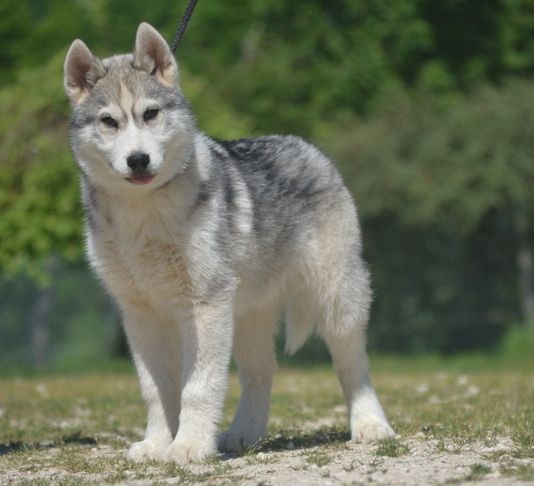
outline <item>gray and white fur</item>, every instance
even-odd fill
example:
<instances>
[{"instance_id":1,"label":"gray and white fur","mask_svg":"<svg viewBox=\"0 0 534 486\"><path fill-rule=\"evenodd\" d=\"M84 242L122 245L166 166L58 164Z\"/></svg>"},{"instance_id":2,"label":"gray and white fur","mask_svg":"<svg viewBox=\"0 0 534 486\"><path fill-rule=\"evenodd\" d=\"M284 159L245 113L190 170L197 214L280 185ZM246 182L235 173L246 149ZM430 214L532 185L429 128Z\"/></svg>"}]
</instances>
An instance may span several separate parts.
<instances>
[{"instance_id":1,"label":"gray and white fur","mask_svg":"<svg viewBox=\"0 0 534 486\"><path fill-rule=\"evenodd\" d=\"M144 22L138 27L134 53L98 60L80 39L73 42L65 60L65 88L72 104L71 145L80 171L87 226L86 243L90 263L121 309L125 329L148 410L145 439L132 445L127 456L136 461L152 459L184 463L201 460L217 451L217 425L221 418L231 353L238 364L242 394L233 423L218 439L220 449L236 451L256 443L266 433L273 373L277 369L273 341L281 311L285 313L287 351L294 354L314 330L326 340L347 402L352 441L371 441L393 435L371 384L368 373L365 333L371 299L369 275L361 255L360 231L353 201L333 163L315 147L296 136L270 136L220 142L198 131L188 104L177 85L178 67L163 37L152 27Z\"/></svg>"}]
</instances>

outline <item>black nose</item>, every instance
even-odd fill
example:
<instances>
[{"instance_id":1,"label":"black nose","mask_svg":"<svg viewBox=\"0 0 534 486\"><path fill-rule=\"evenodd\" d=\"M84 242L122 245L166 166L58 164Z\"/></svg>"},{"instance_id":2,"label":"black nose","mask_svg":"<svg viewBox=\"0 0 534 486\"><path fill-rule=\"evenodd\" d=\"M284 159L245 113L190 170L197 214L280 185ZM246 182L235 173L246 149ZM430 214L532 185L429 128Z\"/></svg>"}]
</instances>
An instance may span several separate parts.
<instances>
[{"instance_id":1,"label":"black nose","mask_svg":"<svg viewBox=\"0 0 534 486\"><path fill-rule=\"evenodd\" d=\"M134 171L145 171L148 166L150 161L150 157L148 154L139 152L134 152L127 157L127 165Z\"/></svg>"}]
</instances>

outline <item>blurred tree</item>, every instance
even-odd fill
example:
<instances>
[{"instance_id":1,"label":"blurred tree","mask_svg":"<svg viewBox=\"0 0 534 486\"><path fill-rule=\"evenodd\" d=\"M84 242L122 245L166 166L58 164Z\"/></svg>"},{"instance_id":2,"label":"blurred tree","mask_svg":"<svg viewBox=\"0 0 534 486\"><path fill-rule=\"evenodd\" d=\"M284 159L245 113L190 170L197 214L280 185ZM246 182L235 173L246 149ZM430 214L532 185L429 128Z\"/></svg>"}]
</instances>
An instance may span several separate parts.
<instances>
[{"instance_id":1,"label":"blurred tree","mask_svg":"<svg viewBox=\"0 0 534 486\"><path fill-rule=\"evenodd\" d=\"M442 59L450 73L454 73L457 85L461 87L467 87L484 79L494 79L503 72L503 64L504 46L500 35L503 24L510 19L510 13L505 4L502 0L488 0L482 3L465 0L422 0L421 5L422 16L432 27L433 46L432 55Z\"/></svg>"},{"instance_id":2,"label":"blurred tree","mask_svg":"<svg viewBox=\"0 0 534 486\"><path fill-rule=\"evenodd\" d=\"M506 14L501 19L500 41L502 42L503 62L504 71L512 73L516 75L530 75L534 74L534 0L504 0Z\"/></svg>"},{"instance_id":3,"label":"blurred tree","mask_svg":"<svg viewBox=\"0 0 534 486\"><path fill-rule=\"evenodd\" d=\"M0 44L2 48L0 51L0 85L13 81L16 77L16 70L20 64L20 57L24 54L25 50L22 44L31 28L31 12L27 0L5 0L0 3Z\"/></svg>"},{"instance_id":4,"label":"blurred tree","mask_svg":"<svg viewBox=\"0 0 534 486\"><path fill-rule=\"evenodd\" d=\"M0 269L13 272L23 270L44 279L45 274L43 265L50 254L57 252L67 259L79 258L81 251L80 238L81 216L76 172L68 148L67 131L68 109L62 93L61 54L43 67L25 72L19 77L18 82L0 91L0 104L10 116L0 118L0 165L2 169L0 173L0 235Z\"/></svg>"},{"instance_id":5,"label":"blurred tree","mask_svg":"<svg viewBox=\"0 0 534 486\"><path fill-rule=\"evenodd\" d=\"M373 265L380 305L377 314L384 334L389 334L395 322L403 322L403 328L380 339L397 346L402 333L406 349L417 349L414 336L425 336L431 341L422 344L448 350L498 338L499 332L487 333L486 329L503 329L509 322L521 318L526 321L532 318L533 282L532 262L534 197L530 189L534 181L534 124L534 82L509 81L502 89L484 87L466 97L459 98L446 109L427 96L397 94L373 119L363 123L355 121L324 135L325 143L337 157L357 199L367 229L368 249Z\"/></svg>"},{"instance_id":6,"label":"blurred tree","mask_svg":"<svg viewBox=\"0 0 534 486\"><path fill-rule=\"evenodd\" d=\"M238 0L230 6L223 2L200 2L178 55L180 60L196 77L207 80L214 95L224 99L237 111L252 120L256 131L294 132L313 136L316 125L326 120L336 120L351 113L370 114L389 90L402 86L418 86L434 94L448 94L458 89L470 89L481 82L502 80L507 74L532 74L534 63L532 51L534 0L491 0L482 4L467 1L401 0L395 2L354 0L316 0L299 4L278 0L260 0L253 2ZM133 44L135 28L143 20L151 22L170 40L186 2L155 0L149 3L120 0L100 0L95 2L51 0L5 0L0 28L5 62L17 68L38 65L58 50L65 50L72 38L81 37L101 55L129 51ZM15 79L9 70L3 73L4 79Z\"/></svg>"},{"instance_id":7,"label":"blurred tree","mask_svg":"<svg viewBox=\"0 0 534 486\"><path fill-rule=\"evenodd\" d=\"M354 0L313 0L298 3L279 0L236 1L232 2L200 2L178 53L184 92L190 97L201 128L220 138L244 136L260 132L291 132L318 139L337 156L361 210L377 295L371 342L392 349L445 349L491 344L507 324L534 314L532 237L532 108L534 100L530 81L510 81L511 77L530 79L534 71L534 0L490 0L481 4L464 0L399 0L395 2ZM133 2L122 0L4 0L0 6L0 102L6 114L0 121L0 273L4 279L21 272L39 282L44 293L49 286L50 261L80 261L82 243L77 174L67 144L67 103L62 90L62 61L68 45L76 37L83 38L99 57L131 50L138 22L150 21L170 40L187 1L160 0Z\"/></svg>"},{"instance_id":8,"label":"blurred tree","mask_svg":"<svg viewBox=\"0 0 534 486\"><path fill-rule=\"evenodd\" d=\"M41 65L47 60L58 53L58 51L65 52L70 42L82 33L87 42L91 42L97 35L96 30L94 10L90 2L79 0L72 0L68 1L62 0L30 0L32 16L32 23L31 28L25 37L21 42L24 53L21 58L21 66L28 65L36 66Z\"/></svg>"},{"instance_id":9,"label":"blurred tree","mask_svg":"<svg viewBox=\"0 0 534 486\"><path fill-rule=\"evenodd\" d=\"M429 26L418 17L417 3L411 0L401 0L394 3L345 0L308 2L300 4L276 0L261 0L257 2L240 1L231 9L219 2L200 4L194 26L188 34L188 44L191 48L179 53L195 72L201 72L213 80L213 88L232 103L239 111L249 114L260 131L291 132L310 135L318 122L347 113L368 111L387 86L400 83L405 72L407 77L411 70L409 66L422 56L430 46ZM215 39L225 39L223 44Z\"/></svg>"}]
</instances>

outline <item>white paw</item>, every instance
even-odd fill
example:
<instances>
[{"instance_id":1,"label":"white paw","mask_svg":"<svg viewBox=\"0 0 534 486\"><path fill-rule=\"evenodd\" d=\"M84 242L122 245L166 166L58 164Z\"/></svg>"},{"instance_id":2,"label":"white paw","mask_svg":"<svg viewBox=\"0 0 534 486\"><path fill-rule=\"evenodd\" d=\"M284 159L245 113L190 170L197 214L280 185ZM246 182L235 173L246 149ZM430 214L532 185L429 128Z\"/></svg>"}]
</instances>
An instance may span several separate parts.
<instances>
[{"instance_id":1,"label":"white paw","mask_svg":"<svg viewBox=\"0 0 534 486\"><path fill-rule=\"evenodd\" d=\"M240 432L235 432L228 430L220 435L218 439L218 446L219 450L229 452L240 452L255 445L261 438L263 434L248 434Z\"/></svg>"},{"instance_id":2,"label":"white paw","mask_svg":"<svg viewBox=\"0 0 534 486\"><path fill-rule=\"evenodd\" d=\"M364 416L355 421L352 425L352 436L351 440L354 442L372 442L395 436L395 433L386 420L370 416Z\"/></svg>"},{"instance_id":3,"label":"white paw","mask_svg":"<svg viewBox=\"0 0 534 486\"><path fill-rule=\"evenodd\" d=\"M147 460L162 460L164 454L170 443L166 441L143 440L132 444L127 453L127 459L137 462L141 462Z\"/></svg>"},{"instance_id":4,"label":"white paw","mask_svg":"<svg viewBox=\"0 0 534 486\"><path fill-rule=\"evenodd\" d=\"M163 456L164 461L183 465L192 462L199 462L215 454L216 452L213 447L205 444L199 444L195 442L175 441L167 448Z\"/></svg>"}]
</instances>

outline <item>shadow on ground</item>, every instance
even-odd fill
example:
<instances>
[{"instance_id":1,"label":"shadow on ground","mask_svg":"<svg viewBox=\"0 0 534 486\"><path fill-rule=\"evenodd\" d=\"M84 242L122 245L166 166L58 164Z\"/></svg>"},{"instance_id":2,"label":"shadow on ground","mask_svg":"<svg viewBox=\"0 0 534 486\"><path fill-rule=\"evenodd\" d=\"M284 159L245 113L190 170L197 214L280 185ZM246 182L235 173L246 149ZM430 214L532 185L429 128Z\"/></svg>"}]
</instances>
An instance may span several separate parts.
<instances>
[{"instance_id":1,"label":"shadow on ground","mask_svg":"<svg viewBox=\"0 0 534 486\"><path fill-rule=\"evenodd\" d=\"M258 452L265 452L287 450L288 448L303 449L323 445L338 443L344 443L350 439L350 434L347 429L343 428L328 427L306 432L298 430L286 430L267 436L253 449Z\"/></svg>"},{"instance_id":2,"label":"shadow on ground","mask_svg":"<svg viewBox=\"0 0 534 486\"><path fill-rule=\"evenodd\" d=\"M30 443L19 441L14 441L2 444L0 444L0 456L2 456L20 451L37 450L44 450L56 448L71 444L78 445L96 445L97 443L96 439L82 436L80 432L75 433L64 437L60 439L52 442Z\"/></svg>"}]
</instances>

